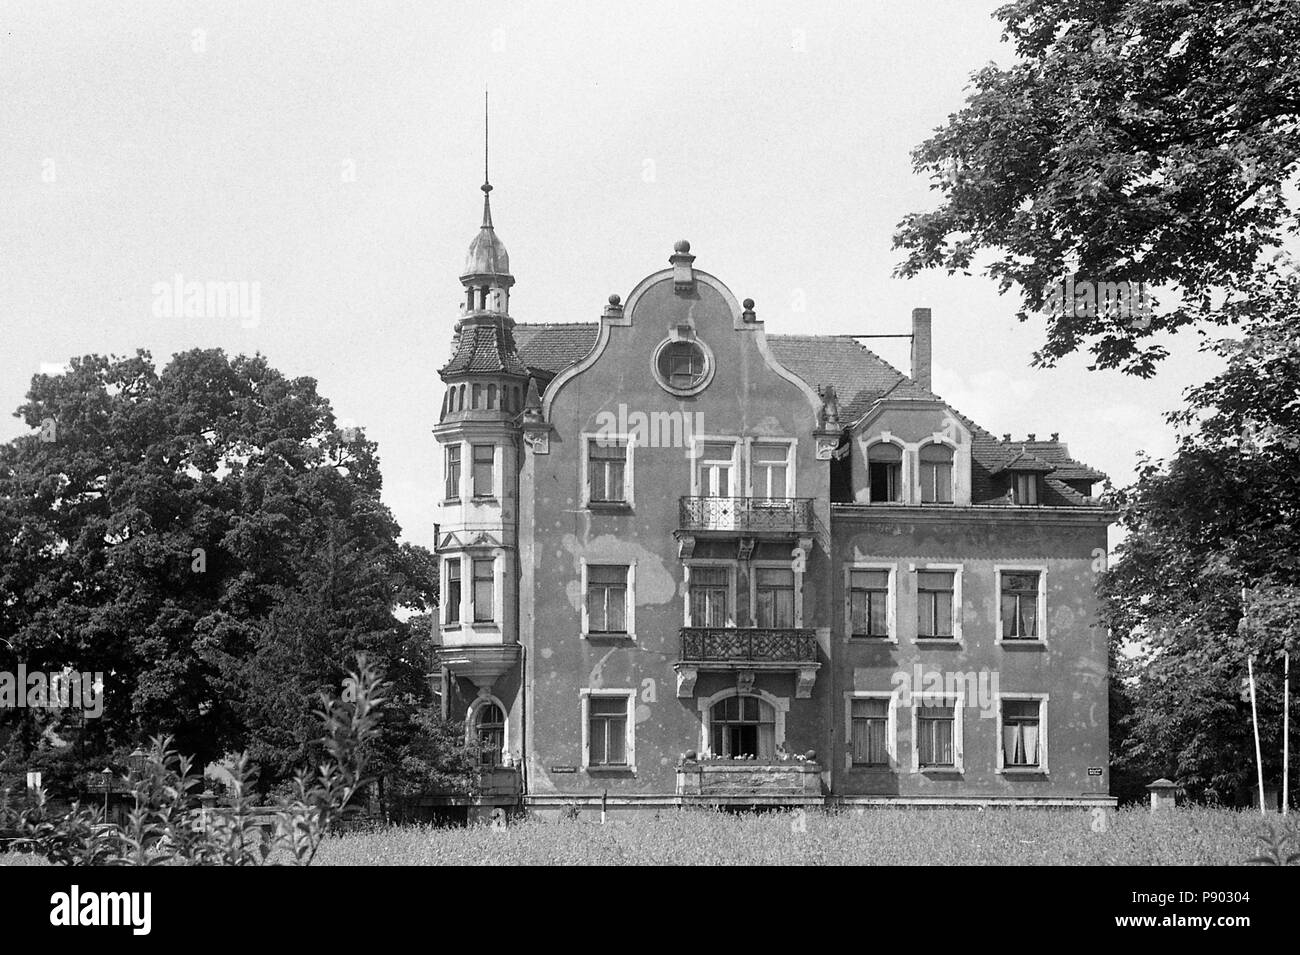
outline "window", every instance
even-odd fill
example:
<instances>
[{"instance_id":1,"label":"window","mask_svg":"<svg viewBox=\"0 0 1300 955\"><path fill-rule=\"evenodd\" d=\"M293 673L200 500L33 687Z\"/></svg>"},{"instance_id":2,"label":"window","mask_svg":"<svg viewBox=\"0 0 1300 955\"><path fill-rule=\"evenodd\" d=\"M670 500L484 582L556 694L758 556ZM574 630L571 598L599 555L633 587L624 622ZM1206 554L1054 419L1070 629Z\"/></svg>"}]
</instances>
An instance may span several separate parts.
<instances>
[{"instance_id":1,"label":"window","mask_svg":"<svg viewBox=\"0 0 1300 955\"><path fill-rule=\"evenodd\" d=\"M494 384L488 384L486 392L486 408L489 410L495 410L497 397L497 386Z\"/></svg>"},{"instance_id":2,"label":"window","mask_svg":"<svg viewBox=\"0 0 1300 955\"><path fill-rule=\"evenodd\" d=\"M728 625L729 572L725 567L697 567L690 568L689 602L690 627L724 628Z\"/></svg>"},{"instance_id":3,"label":"window","mask_svg":"<svg viewBox=\"0 0 1300 955\"><path fill-rule=\"evenodd\" d=\"M473 569L473 614L475 622L493 622L495 618L494 597L494 561L490 559L472 561Z\"/></svg>"},{"instance_id":4,"label":"window","mask_svg":"<svg viewBox=\"0 0 1300 955\"><path fill-rule=\"evenodd\" d=\"M762 760L775 758L776 723L775 710L771 705L757 696L737 695L715 702L710 711L710 742L713 755L725 757L748 757Z\"/></svg>"},{"instance_id":5,"label":"window","mask_svg":"<svg viewBox=\"0 0 1300 955\"><path fill-rule=\"evenodd\" d=\"M917 573L917 607L918 611L917 638L954 638L955 571L924 570Z\"/></svg>"},{"instance_id":6,"label":"window","mask_svg":"<svg viewBox=\"0 0 1300 955\"><path fill-rule=\"evenodd\" d=\"M594 438L588 440L588 501L594 503L623 503L627 501L626 473L628 447L625 440L610 438Z\"/></svg>"},{"instance_id":7,"label":"window","mask_svg":"<svg viewBox=\"0 0 1300 955\"><path fill-rule=\"evenodd\" d=\"M868 452L868 471L869 499L871 503L902 502L902 450L893 444L882 442L871 446Z\"/></svg>"},{"instance_id":8,"label":"window","mask_svg":"<svg viewBox=\"0 0 1300 955\"><path fill-rule=\"evenodd\" d=\"M447 625L459 624L460 620L462 592L461 577L461 563L459 557L445 561L446 583L446 614L445 618Z\"/></svg>"},{"instance_id":9,"label":"window","mask_svg":"<svg viewBox=\"0 0 1300 955\"><path fill-rule=\"evenodd\" d=\"M668 341L659 348L656 365L657 377L672 391L692 391L701 387L706 383L709 370L708 358L704 349L698 342L686 340Z\"/></svg>"},{"instance_id":10,"label":"window","mask_svg":"<svg viewBox=\"0 0 1300 955\"><path fill-rule=\"evenodd\" d=\"M471 401L472 409L477 409L481 407L482 393L482 386L478 383L472 384Z\"/></svg>"},{"instance_id":11,"label":"window","mask_svg":"<svg viewBox=\"0 0 1300 955\"><path fill-rule=\"evenodd\" d=\"M587 632L592 633L627 633L627 599L628 565L587 565Z\"/></svg>"},{"instance_id":12,"label":"window","mask_svg":"<svg viewBox=\"0 0 1300 955\"><path fill-rule=\"evenodd\" d=\"M853 569L850 573L850 635L858 637L871 637L890 638L888 614L890 575L889 570Z\"/></svg>"},{"instance_id":13,"label":"window","mask_svg":"<svg viewBox=\"0 0 1300 955\"><path fill-rule=\"evenodd\" d=\"M628 698L624 696L593 696L587 697L588 725L588 766L623 767L629 765L627 741L628 719Z\"/></svg>"},{"instance_id":14,"label":"window","mask_svg":"<svg viewBox=\"0 0 1300 955\"><path fill-rule=\"evenodd\" d=\"M1019 473L1014 475L1014 503L1022 505L1036 505L1038 501L1038 489L1039 475L1035 473Z\"/></svg>"},{"instance_id":15,"label":"window","mask_svg":"<svg viewBox=\"0 0 1300 955\"><path fill-rule=\"evenodd\" d=\"M889 731L889 701L885 699L854 699L850 700L851 760L853 766L888 766L890 762Z\"/></svg>"},{"instance_id":16,"label":"window","mask_svg":"<svg viewBox=\"0 0 1300 955\"><path fill-rule=\"evenodd\" d=\"M954 705L922 706L916 708L917 737L916 742L919 768L956 768L955 728L956 714Z\"/></svg>"},{"instance_id":17,"label":"window","mask_svg":"<svg viewBox=\"0 0 1300 955\"><path fill-rule=\"evenodd\" d=\"M495 445L473 445L473 472L472 476L473 486L472 490L474 498L490 498L494 496L494 469Z\"/></svg>"},{"instance_id":18,"label":"window","mask_svg":"<svg viewBox=\"0 0 1300 955\"><path fill-rule=\"evenodd\" d=\"M475 717L475 732L479 747L480 761L483 766L500 766L505 743L505 717L501 708L494 703L488 702L479 708Z\"/></svg>"},{"instance_id":19,"label":"window","mask_svg":"<svg viewBox=\"0 0 1300 955\"><path fill-rule=\"evenodd\" d=\"M921 481L921 503L953 503L953 450L945 445L931 443L920 448L919 458Z\"/></svg>"},{"instance_id":20,"label":"window","mask_svg":"<svg viewBox=\"0 0 1300 955\"><path fill-rule=\"evenodd\" d=\"M732 485L733 459L734 445L721 443L705 443L697 465L697 475L699 496L729 498L733 496Z\"/></svg>"},{"instance_id":21,"label":"window","mask_svg":"<svg viewBox=\"0 0 1300 955\"><path fill-rule=\"evenodd\" d=\"M1000 572L1001 579L1000 596L1001 604L1000 635L1003 640L1039 640L1041 631L1039 616L1039 606L1042 575L1040 571L1005 570Z\"/></svg>"},{"instance_id":22,"label":"window","mask_svg":"<svg viewBox=\"0 0 1300 955\"><path fill-rule=\"evenodd\" d=\"M1042 747L1041 718L1042 701L1037 699L1002 699L1001 704L1001 739L1002 755L1001 764L1003 768L1037 769L1042 767L1041 752Z\"/></svg>"},{"instance_id":23,"label":"window","mask_svg":"<svg viewBox=\"0 0 1300 955\"><path fill-rule=\"evenodd\" d=\"M459 500L460 496L461 466L461 446L457 444L447 445L445 452L445 499L449 501Z\"/></svg>"},{"instance_id":24,"label":"window","mask_svg":"<svg viewBox=\"0 0 1300 955\"><path fill-rule=\"evenodd\" d=\"M795 627L795 576L793 570L785 568L761 568L756 568L756 623L758 627L788 629Z\"/></svg>"},{"instance_id":25,"label":"window","mask_svg":"<svg viewBox=\"0 0 1300 955\"><path fill-rule=\"evenodd\" d=\"M788 497L788 446L782 445L754 444L751 450L751 481L753 497L759 499L780 499Z\"/></svg>"}]
</instances>

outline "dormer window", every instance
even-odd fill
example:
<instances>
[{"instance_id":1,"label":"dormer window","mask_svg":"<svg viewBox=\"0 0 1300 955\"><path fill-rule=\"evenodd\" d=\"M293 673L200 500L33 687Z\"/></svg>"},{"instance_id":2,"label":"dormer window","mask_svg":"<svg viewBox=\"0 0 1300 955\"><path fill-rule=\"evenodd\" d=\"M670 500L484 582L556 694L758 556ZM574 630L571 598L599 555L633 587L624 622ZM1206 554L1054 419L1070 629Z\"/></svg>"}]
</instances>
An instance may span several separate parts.
<instances>
[{"instance_id":1,"label":"dormer window","mask_svg":"<svg viewBox=\"0 0 1300 955\"><path fill-rule=\"evenodd\" d=\"M953 450L945 445L932 443L923 446L920 450L919 457L922 503L953 503Z\"/></svg>"},{"instance_id":2,"label":"dormer window","mask_svg":"<svg viewBox=\"0 0 1300 955\"><path fill-rule=\"evenodd\" d=\"M871 503L902 502L902 453L900 448L890 443L882 442L871 446L868 451L868 465L869 499Z\"/></svg>"},{"instance_id":3,"label":"dormer window","mask_svg":"<svg viewBox=\"0 0 1300 955\"><path fill-rule=\"evenodd\" d=\"M1012 488L1014 503L1020 505L1037 505L1039 500L1039 474L1032 473L1019 473L1014 475Z\"/></svg>"}]
</instances>

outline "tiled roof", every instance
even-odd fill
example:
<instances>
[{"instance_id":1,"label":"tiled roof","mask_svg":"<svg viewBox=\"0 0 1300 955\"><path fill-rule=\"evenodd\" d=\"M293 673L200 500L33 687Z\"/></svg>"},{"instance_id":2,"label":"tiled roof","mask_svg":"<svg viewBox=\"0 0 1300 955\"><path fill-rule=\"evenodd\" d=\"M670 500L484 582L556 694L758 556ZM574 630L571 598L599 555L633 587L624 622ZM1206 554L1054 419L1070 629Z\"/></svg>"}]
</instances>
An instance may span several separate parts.
<instances>
[{"instance_id":1,"label":"tiled roof","mask_svg":"<svg viewBox=\"0 0 1300 955\"><path fill-rule=\"evenodd\" d=\"M769 335L766 339L779 362L811 386L833 385L839 401L841 422L847 424L857 419L882 397L943 401L852 338L839 336ZM1070 458L1063 442L1004 442L952 408L958 419L969 429L972 437L972 500L977 503L1001 503L1007 497L996 475L1019 456L1038 461L1040 467L1030 469L1051 472L1043 487L1043 505L1086 505L1090 499L1061 482L1065 480L1101 480L1106 476ZM552 375L587 356L598 337L597 323L563 323L559 324L517 324L513 332L525 365L534 371Z\"/></svg>"},{"instance_id":2,"label":"tiled roof","mask_svg":"<svg viewBox=\"0 0 1300 955\"><path fill-rule=\"evenodd\" d=\"M506 321L478 321L464 320L459 327L453 347L453 358L439 371L442 376L481 372L500 372L524 376L527 372L519 352L516 341Z\"/></svg>"}]
</instances>

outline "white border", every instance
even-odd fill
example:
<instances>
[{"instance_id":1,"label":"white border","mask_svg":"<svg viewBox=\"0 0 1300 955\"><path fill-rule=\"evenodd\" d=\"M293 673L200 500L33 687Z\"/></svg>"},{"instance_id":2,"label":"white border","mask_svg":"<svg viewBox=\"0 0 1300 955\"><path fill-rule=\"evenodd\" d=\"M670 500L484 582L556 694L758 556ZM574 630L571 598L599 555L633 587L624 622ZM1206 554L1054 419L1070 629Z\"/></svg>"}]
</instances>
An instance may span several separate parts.
<instances>
[{"instance_id":1,"label":"white border","mask_svg":"<svg viewBox=\"0 0 1300 955\"><path fill-rule=\"evenodd\" d=\"M635 708L636 690L629 688L583 688L579 690L581 715L582 768L587 772L610 773L635 773ZM626 698L626 738L625 747L626 765L590 764L590 722L588 701L592 696L606 698Z\"/></svg>"},{"instance_id":2,"label":"white border","mask_svg":"<svg viewBox=\"0 0 1300 955\"><path fill-rule=\"evenodd\" d=\"M1038 693L1002 692L995 694L996 714L996 773L1014 776L1028 776L1049 775L1048 754L1048 725L1049 693ZM1039 701L1039 763L1034 766L1005 766L1004 753L1002 703L1005 700L1018 701Z\"/></svg>"},{"instance_id":3,"label":"white border","mask_svg":"<svg viewBox=\"0 0 1300 955\"><path fill-rule=\"evenodd\" d=\"M1047 609L1047 589L1048 567L1044 564L994 564L995 575L996 645L1029 646L1039 646L1046 647L1048 642ZM1038 572L1038 595L1037 600L1038 632L1039 636L1035 639L1013 638L1004 638L1001 606L1002 596L1001 579L1004 572L1008 573L1025 572Z\"/></svg>"},{"instance_id":4,"label":"white border","mask_svg":"<svg viewBox=\"0 0 1300 955\"><path fill-rule=\"evenodd\" d=\"M953 618L952 625L953 633L952 637L932 636L920 636L918 627L913 636L913 642L923 645L964 645L963 628L962 624L964 615L962 582L964 565L960 563L934 563L926 562L915 564L912 569L913 577L913 609L919 612L919 582L915 575L926 571L943 572L953 572ZM915 612L912 619L919 621Z\"/></svg>"},{"instance_id":5,"label":"white border","mask_svg":"<svg viewBox=\"0 0 1300 955\"><path fill-rule=\"evenodd\" d=\"M588 593L588 560L585 556L580 558L581 628L580 639L588 638L636 641L635 628L635 583L636 561L624 559L595 560L590 562L600 566L612 566L625 565L627 569L625 588L625 607L624 611L626 632L602 632L592 633L589 628Z\"/></svg>"},{"instance_id":6,"label":"white border","mask_svg":"<svg viewBox=\"0 0 1300 955\"><path fill-rule=\"evenodd\" d=\"M847 641L858 641L865 644L876 643L898 643L897 610L897 564L888 562L848 561L843 564L844 594L844 636ZM852 605L852 574L855 570L888 572L887 593L887 635L882 637L853 634Z\"/></svg>"},{"instance_id":7,"label":"white border","mask_svg":"<svg viewBox=\"0 0 1300 955\"><path fill-rule=\"evenodd\" d=\"M964 720L965 696L962 691L957 692L913 693L911 700L911 764L913 773L936 773L959 774L964 773ZM954 704L953 739L954 766L920 767L919 759L918 714L921 706L935 700L944 701L952 700Z\"/></svg>"},{"instance_id":8,"label":"white border","mask_svg":"<svg viewBox=\"0 0 1300 955\"><path fill-rule=\"evenodd\" d=\"M901 691L872 691L850 690L844 692L845 771L882 772L887 771L898 772L897 738L897 712ZM888 759L887 765L853 764L852 717L852 702L856 699L884 699L888 701L886 746Z\"/></svg>"},{"instance_id":9,"label":"white border","mask_svg":"<svg viewBox=\"0 0 1300 955\"><path fill-rule=\"evenodd\" d=\"M590 509L593 503L590 497L589 466L590 456L590 442L608 439L625 441L626 451L624 481L625 501L602 501L594 502L598 509L633 508L635 499L634 463L636 442L635 433L585 432L580 432L580 499L582 508Z\"/></svg>"}]
</instances>

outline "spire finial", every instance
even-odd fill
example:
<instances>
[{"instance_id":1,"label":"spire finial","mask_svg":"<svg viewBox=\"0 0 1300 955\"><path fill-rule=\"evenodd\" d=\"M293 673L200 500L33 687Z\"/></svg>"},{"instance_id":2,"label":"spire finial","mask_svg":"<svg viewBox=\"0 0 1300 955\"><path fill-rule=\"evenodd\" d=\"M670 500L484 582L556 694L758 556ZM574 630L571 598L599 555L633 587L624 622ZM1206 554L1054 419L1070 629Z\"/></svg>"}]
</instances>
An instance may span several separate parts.
<instances>
[{"instance_id":1,"label":"spire finial","mask_svg":"<svg viewBox=\"0 0 1300 955\"><path fill-rule=\"evenodd\" d=\"M481 190L488 194L492 189L489 179L488 167L489 149L489 121L488 98L488 90L485 85L484 98L484 183Z\"/></svg>"}]
</instances>

